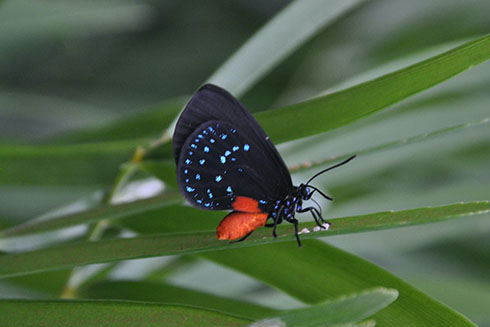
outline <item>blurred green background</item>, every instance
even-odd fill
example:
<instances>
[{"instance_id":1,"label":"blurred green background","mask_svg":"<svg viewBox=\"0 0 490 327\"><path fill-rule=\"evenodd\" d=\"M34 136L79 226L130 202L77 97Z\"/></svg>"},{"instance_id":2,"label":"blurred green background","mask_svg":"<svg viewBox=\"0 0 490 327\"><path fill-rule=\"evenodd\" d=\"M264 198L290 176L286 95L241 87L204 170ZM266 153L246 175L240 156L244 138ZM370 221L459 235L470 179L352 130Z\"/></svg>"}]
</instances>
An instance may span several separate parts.
<instances>
[{"instance_id":1,"label":"blurred green background","mask_svg":"<svg viewBox=\"0 0 490 327\"><path fill-rule=\"evenodd\" d=\"M79 199L97 197L96 191L110 189L121 164L130 159L136 147L160 136L189 96L256 31L289 2L285 1L126 1L61 0L39 1L17 0L0 2L0 226L6 227L38 216ZM245 106L255 112L299 102L322 93L347 87L430 57L490 31L490 1L409 1L374 0L364 2L339 18L287 58L241 98ZM337 199L326 216L333 217L477 200L488 200L490 193L490 132L487 123L442 137L369 155L323 178L319 184ZM385 268L483 326L490 326L488 311L490 304L490 223L488 214L472 219L377 232L328 238L327 242L359 255ZM369 147L463 123L479 123L490 116L490 63L484 64L375 115L337 130L278 145L289 166L341 153L355 152ZM287 308L298 306L299 302L255 280L204 260L199 260L168 279L171 283L214 293ZM44 292L1 282L0 297L42 296ZM121 265L111 273L114 279L135 275L135 266L151 268L155 258L144 264L134 262ZM96 149L101 141L98 155L88 157L78 148L88 144ZM311 171L293 175L295 181L304 181ZM65 147L50 152L49 145ZM110 150L103 144L113 141ZM36 152L38 145L48 145ZM129 123L141 120L140 126Z\"/></svg>"}]
</instances>

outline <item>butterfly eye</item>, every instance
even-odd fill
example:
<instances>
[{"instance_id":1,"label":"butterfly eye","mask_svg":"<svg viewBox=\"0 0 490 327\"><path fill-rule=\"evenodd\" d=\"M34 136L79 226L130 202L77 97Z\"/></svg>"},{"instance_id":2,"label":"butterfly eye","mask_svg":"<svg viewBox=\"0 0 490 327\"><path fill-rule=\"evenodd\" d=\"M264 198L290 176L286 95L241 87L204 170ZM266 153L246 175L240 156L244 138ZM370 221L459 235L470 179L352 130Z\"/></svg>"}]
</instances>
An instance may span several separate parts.
<instances>
[{"instance_id":1,"label":"butterfly eye","mask_svg":"<svg viewBox=\"0 0 490 327\"><path fill-rule=\"evenodd\" d=\"M301 190L302 195L303 199L309 199L310 195L311 191L310 193L310 188L306 186L304 186Z\"/></svg>"}]
</instances>

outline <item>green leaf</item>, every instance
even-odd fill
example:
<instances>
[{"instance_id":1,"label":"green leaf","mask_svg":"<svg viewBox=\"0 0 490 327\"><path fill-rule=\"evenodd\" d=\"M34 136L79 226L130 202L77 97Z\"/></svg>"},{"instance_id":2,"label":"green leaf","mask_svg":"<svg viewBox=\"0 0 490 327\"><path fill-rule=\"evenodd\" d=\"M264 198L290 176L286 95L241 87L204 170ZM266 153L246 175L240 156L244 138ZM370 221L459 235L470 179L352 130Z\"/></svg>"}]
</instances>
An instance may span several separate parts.
<instances>
[{"instance_id":1,"label":"green leaf","mask_svg":"<svg viewBox=\"0 0 490 327\"><path fill-rule=\"evenodd\" d=\"M115 179L119 165L129 159L141 140L131 140L133 141L91 143L71 145L53 145L39 146L17 145L0 145L0 155L2 159L0 173L0 184L20 184L71 185L75 184L82 185L108 185Z\"/></svg>"},{"instance_id":2,"label":"green leaf","mask_svg":"<svg viewBox=\"0 0 490 327\"><path fill-rule=\"evenodd\" d=\"M310 162L306 165L298 166L293 166L288 169L292 172L296 172L306 170L316 166L328 164L328 163L350 157L355 154L359 156L363 155L372 154L381 151L395 149L399 147L426 141L439 137L448 135L455 132L459 132L463 130L482 126L490 123L490 118L486 118L476 122L471 122L459 124L436 130L429 132L416 135L405 138L392 141L385 143L362 149L349 153L330 156L326 159Z\"/></svg>"},{"instance_id":3,"label":"green leaf","mask_svg":"<svg viewBox=\"0 0 490 327\"><path fill-rule=\"evenodd\" d=\"M397 289L399 293L399 297L397 301L372 317L378 327L405 326L418 326L442 327L475 326L461 315L444 306L381 268L360 258L316 240L306 240L303 247L299 248L293 242L272 244L251 248L232 249L203 254L204 257L263 281L307 303L320 303L326 300L333 299L346 293L379 286Z\"/></svg>"},{"instance_id":4,"label":"green leaf","mask_svg":"<svg viewBox=\"0 0 490 327\"><path fill-rule=\"evenodd\" d=\"M138 113L105 125L94 128L86 128L56 136L55 141L66 143L73 142L98 142L117 141L135 139L140 139L146 137L155 137L162 133L163 129L170 124L180 111L185 104L186 99L182 98L178 98L168 100L161 104L157 105Z\"/></svg>"},{"instance_id":5,"label":"green leaf","mask_svg":"<svg viewBox=\"0 0 490 327\"><path fill-rule=\"evenodd\" d=\"M106 219L116 219L133 215L142 212L152 211L156 208L161 208L181 200L180 194L173 192L167 192L164 195L142 200L116 205L104 205L93 209L58 217L53 217L49 219L35 219L0 232L0 237L20 236L29 234L49 231L77 225L97 222Z\"/></svg>"},{"instance_id":6,"label":"green leaf","mask_svg":"<svg viewBox=\"0 0 490 327\"><path fill-rule=\"evenodd\" d=\"M117 299L163 303L185 305L226 313L237 316L247 317L253 319L257 319L277 314L277 310L260 306L250 303L222 297L192 290L161 283L151 282L117 281L108 281L91 284L79 290L76 295L83 297L94 299Z\"/></svg>"},{"instance_id":7,"label":"green leaf","mask_svg":"<svg viewBox=\"0 0 490 327\"><path fill-rule=\"evenodd\" d=\"M18 300L0 300L0 326L32 326L41 327L70 326L74 327L91 326L112 326L116 327L125 326L141 327L146 326L214 326L244 326L249 320L200 309L173 305L165 305L150 303L123 301L40 301Z\"/></svg>"},{"instance_id":8,"label":"green leaf","mask_svg":"<svg viewBox=\"0 0 490 327\"><path fill-rule=\"evenodd\" d=\"M139 163L139 167L144 171L156 177L165 182L166 186L176 187L178 186L176 176L176 171L175 162L172 160L144 160L143 162Z\"/></svg>"},{"instance_id":9,"label":"green leaf","mask_svg":"<svg viewBox=\"0 0 490 327\"><path fill-rule=\"evenodd\" d=\"M0 169L0 184L13 184L34 185L38 184L55 185L84 185L88 184L99 185L108 185L114 181L117 169L120 165L130 159L137 147L148 142L143 137L155 137L162 133L163 128L169 125L172 120L178 113L184 102L180 97L167 102L155 108L101 127L83 129L63 135L63 137L57 136L52 142L65 144L55 144L35 146L19 145L0 145L0 155L2 162ZM172 174L168 181L175 180L175 169ZM66 144L70 142L75 142L78 144Z\"/></svg>"},{"instance_id":10,"label":"green leaf","mask_svg":"<svg viewBox=\"0 0 490 327\"><path fill-rule=\"evenodd\" d=\"M222 86L237 97L242 95L261 78L295 50L328 24L333 22L340 16L362 1L356 0L335 0L331 1L315 0L306 2L297 0L290 4L265 25L250 39L209 78L208 82Z\"/></svg>"},{"instance_id":11,"label":"green leaf","mask_svg":"<svg viewBox=\"0 0 490 327\"><path fill-rule=\"evenodd\" d=\"M440 83L474 66L484 62L490 58L490 34L483 37L441 54L408 67L344 90L327 95L318 97L301 103L264 112L257 115L257 119L275 142L279 143L324 132L347 124L383 109L393 104Z\"/></svg>"},{"instance_id":12,"label":"green leaf","mask_svg":"<svg viewBox=\"0 0 490 327\"><path fill-rule=\"evenodd\" d=\"M390 289L380 288L330 301L302 309L293 310L285 314L280 315L276 317L266 319L256 322L250 326L257 327L262 326L307 327L337 326L357 322L371 316L375 313L384 308L396 300L398 296L398 291Z\"/></svg>"},{"instance_id":13,"label":"green leaf","mask_svg":"<svg viewBox=\"0 0 490 327\"><path fill-rule=\"evenodd\" d=\"M90 242L86 241L60 245L28 252L0 255L0 277L6 277L88 264L146 257L188 253L196 253L215 250L243 247L294 240L294 229L292 224L282 225L277 230L278 237L274 240L269 229L263 228L259 229L245 242L230 244L216 239L215 232L183 233L144 236L125 239L113 239ZM490 209L490 201L447 205L431 208L423 208L393 212L383 212L367 215L333 219L331 229L327 232L313 232L301 235L302 239L314 238L414 225L445 220L458 217L488 213ZM315 223L300 223L300 229L307 228L312 229Z\"/></svg>"},{"instance_id":14,"label":"green leaf","mask_svg":"<svg viewBox=\"0 0 490 327\"><path fill-rule=\"evenodd\" d=\"M215 232L217 224L223 219L224 212L216 211L200 211L193 207L179 204L175 204L161 209L157 209L143 212L134 215L128 216L113 222L117 225L128 228L142 234L166 233L171 232L191 232L204 231Z\"/></svg>"},{"instance_id":15,"label":"green leaf","mask_svg":"<svg viewBox=\"0 0 490 327\"><path fill-rule=\"evenodd\" d=\"M57 271L44 272L39 274L35 274L19 276L11 278L5 280L6 283L19 287L47 295L57 297L61 294L70 275L71 270L55 270Z\"/></svg>"}]
</instances>

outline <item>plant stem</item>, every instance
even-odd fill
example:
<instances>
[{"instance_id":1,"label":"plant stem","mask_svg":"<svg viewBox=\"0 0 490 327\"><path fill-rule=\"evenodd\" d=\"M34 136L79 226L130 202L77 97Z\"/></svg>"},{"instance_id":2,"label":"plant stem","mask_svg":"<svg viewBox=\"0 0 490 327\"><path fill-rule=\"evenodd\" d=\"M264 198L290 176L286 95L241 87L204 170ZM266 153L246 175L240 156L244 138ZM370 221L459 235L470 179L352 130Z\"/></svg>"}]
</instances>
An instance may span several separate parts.
<instances>
[{"instance_id":1,"label":"plant stem","mask_svg":"<svg viewBox=\"0 0 490 327\"><path fill-rule=\"evenodd\" d=\"M138 148L135 153L131 162L128 163L123 166L110 191L107 195L104 201L105 204L111 204L115 194L127 183L138 169L138 163L141 159L141 148ZM60 297L66 299L75 298L78 287L84 282L84 267L75 267L71 272L69 277L61 294ZM110 220L104 218L93 226L88 234L88 241L95 241L100 239L105 231L110 225Z\"/></svg>"}]
</instances>

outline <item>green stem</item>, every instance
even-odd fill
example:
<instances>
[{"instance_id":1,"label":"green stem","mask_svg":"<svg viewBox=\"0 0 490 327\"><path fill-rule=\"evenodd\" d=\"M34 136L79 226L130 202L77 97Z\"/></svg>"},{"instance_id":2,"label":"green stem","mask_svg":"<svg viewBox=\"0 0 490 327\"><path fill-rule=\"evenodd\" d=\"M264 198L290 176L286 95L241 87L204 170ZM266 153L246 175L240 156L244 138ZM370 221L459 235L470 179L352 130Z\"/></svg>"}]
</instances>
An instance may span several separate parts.
<instances>
[{"instance_id":1,"label":"green stem","mask_svg":"<svg viewBox=\"0 0 490 327\"><path fill-rule=\"evenodd\" d=\"M114 196L131 178L137 170L138 168L137 160L135 160L140 149L137 149L135 156L131 162L123 166L122 170L116 179L110 191L107 195L104 201L105 204L110 204L112 201ZM69 277L61 294L60 297L67 299L76 297L77 290L83 280L83 267L75 267L71 272ZM105 231L110 225L110 220L104 219L94 225L88 233L88 241L96 241L100 239Z\"/></svg>"}]
</instances>

